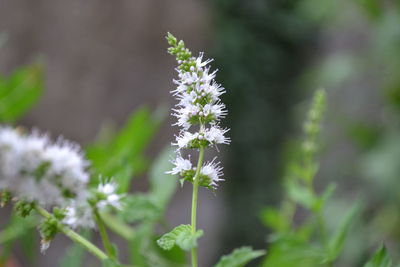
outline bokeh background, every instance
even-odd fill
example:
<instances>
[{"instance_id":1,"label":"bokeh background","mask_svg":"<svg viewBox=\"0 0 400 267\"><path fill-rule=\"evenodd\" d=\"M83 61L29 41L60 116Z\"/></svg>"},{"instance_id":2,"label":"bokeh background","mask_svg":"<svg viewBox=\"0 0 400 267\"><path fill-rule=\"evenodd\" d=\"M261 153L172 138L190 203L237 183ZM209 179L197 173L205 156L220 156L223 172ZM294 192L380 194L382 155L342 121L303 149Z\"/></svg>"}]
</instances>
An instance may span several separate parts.
<instances>
[{"instance_id":1,"label":"bokeh background","mask_svg":"<svg viewBox=\"0 0 400 267\"><path fill-rule=\"evenodd\" d=\"M199 225L207 233L200 243L201 266L211 266L219 256L243 244L266 249L268 230L260 215L263 208L278 203L282 196L283 161L290 141L300 133L310 94L317 88L324 87L328 95L328 109L322 134L321 169L317 181L318 189L333 181L338 185L327 215L333 226L345 208L356 199L362 199L363 211L353 230L338 266L360 266L378 243L384 241L395 259L399 257L400 224L399 202L400 168L398 162L400 151L399 118L400 98L400 2L393 0L336 0L242 0L100 1L0 0L0 73L5 76L23 65L39 62L44 65L45 90L39 102L19 123L27 127L37 127L56 136L61 134L84 145L94 141L104 124L122 125L133 111L143 106L168 114L175 101L168 92L173 89L172 79L176 76L174 59L166 53L165 33L169 31L186 42L187 46L196 53L201 51L214 58L213 67L220 69L216 78L228 90L223 99L230 113L224 124L231 129L232 144L219 152L224 162L226 180L215 195L205 190L200 192ZM189 222L191 187L183 187L174 198L166 215L171 225ZM68 241L60 237L48 252L31 265L22 256L20 249L15 248L15 259L24 266L55 266ZM174 119L167 116L146 154L154 158L173 138L178 129L170 126ZM146 190L146 182L138 180L132 190ZM0 225L6 222L7 212L1 210Z\"/></svg>"}]
</instances>

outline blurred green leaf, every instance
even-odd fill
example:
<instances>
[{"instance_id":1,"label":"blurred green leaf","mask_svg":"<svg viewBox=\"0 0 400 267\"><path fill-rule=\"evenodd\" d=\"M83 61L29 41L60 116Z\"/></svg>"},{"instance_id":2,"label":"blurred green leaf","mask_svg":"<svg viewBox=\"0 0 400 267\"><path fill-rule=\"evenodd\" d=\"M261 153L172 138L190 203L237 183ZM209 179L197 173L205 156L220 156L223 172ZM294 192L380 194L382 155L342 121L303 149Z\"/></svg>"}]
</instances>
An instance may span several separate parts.
<instances>
[{"instance_id":1,"label":"blurred green leaf","mask_svg":"<svg viewBox=\"0 0 400 267\"><path fill-rule=\"evenodd\" d=\"M352 139L360 149L362 149L366 150L374 147L378 142L380 138L380 132L378 128L364 123L359 122L352 125L351 125L349 130L349 134Z\"/></svg>"},{"instance_id":2,"label":"blurred green leaf","mask_svg":"<svg viewBox=\"0 0 400 267\"><path fill-rule=\"evenodd\" d=\"M43 91L44 78L43 77L43 67L40 63L35 63L18 69L7 78L0 78L0 122L13 123L23 115L37 102Z\"/></svg>"},{"instance_id":3,"label":"blurred green leaf","mask_svg":"<svg viewBox=\"0 0 400 267\"><path fill-rule=\"evenodd\" d=\"M169 250L173 248L175 244L184 250L189 250L197 246L197 239L203 235L203 230L198 230L193 235L191 225L179 225L172 230L168 233L163 235L160 239L157 240L157 244L162 248L166 250Z\"/></svg>"},{"instance_id":4,"label":"blurred green leaf","mask_svg":"<svg viewBox=\"0 0 400 267\"><path fill-rule=\"evenodd\" d=\"M260 217L261 216L262 221L266 226L271 228L275 231L280 232L288 228L288 223L287 218L286 218L282 215L280 211L275 208L271 207L267 207L262 210Z\"/></svg>"},{"instance_id":5,"label":"blurred green leaf","mask_svg":"<svg viewBox=\"0 0 400 267\"><path fill-rule=\"evenodd\" d=\"M328 262L332 262L339 256L342 251L345 241L346 237L348 233L352 222L354 222L355 218L361 207L359 202L356 202L344 217L341 224L340 225L334 234L329 242L329 254L327 260Z\"/></svg>"},{"instance_id":6,"label":"blurred green leaf","mask_svg":"<svg viewBox=\"0 0 400 267\"><path fill-rule=\"evenodd\" d=\"M265 254L265 250L254 250L250 247L242 247L234 250L231 254L222 256L220 260L215 266L216 267L241 267L243 266L250 261L261 256Z\"/></svg>"},{"instance_id":7,"label":"blurred green leaf","mask_svg":"<svg viewBox=\"0 0 400 267\"><path fill-rule=\"evenodd\" d=\"M178 185L176 176L171 175L164 172L171 170L173 166L170 160L172 154L173 156L173 149L169 146L162 151L158 157L154 162L149 173L150 185L151 189L150 190L151 197L154 202L160 209L164 210L175 192Z\"/></svg>"},{"instance_id":8,"label":"blurred green leaf","mask_svg":"<svg viewBox=\"0 0 400 267\"><path fill-rule=\"evenodd\" d=\"M148 162L147 158L142 154L153 137L162 121L165 116L165 112L160 110L152 113L146 108L142 108L132 114L126 124L119 132L109 135L106 140L99 140L93 144L88 146L86 150L88 159L92 162L92 166L96 173L108 177L113 177L119 183L119 193L126 193L129 189L131 179L142 172L147 168Z\"/></svg>"},{"instance_id":9,"label":"blurred green leaf","mask_svg":"<svg viewBox=\"0 0 400 267\"><path fill-rule=\"evenodd\" d=\"M320 247L316 247L304 240L299 239L295 235L291 236L286 236L275 242L271 245L268 251L268 254L264 261L262 265L264 267L285 267L289 266L294 267L301 267L320 266L325 255L324 251Z\"/></svg>"},{"instance_id":10,"label":"blurred green leaf","mask_svg":"<svg viewBox=\"0 0 400 267\"><path fill-rule=\"evenodd\" d=\"M369 16L374 19L378 17L382 12L381 1L377 0L358 0L358 3Z\"/></svg>"},{"instance_id":11,"label":"blurred green leaf","mask_svg":"<svg viewBox=\"0 0 400 267\"><path fill-rule=\"evenodd\" d=\"M35 228L36 224L36 220L32 217L21 218L21 217L14 215L13 214L9 222L5 229L3 229L0 233L0 244L3 244L14 240L24 235L26 232L31 230Z\"/></svg>"},{"instance_id":12,"label":"blurred green leaf","mask_svg":"<svg viewBox=\"0 0 400 267\"><path fill-rule=\"evenodd\" d=\"M290 199L308 209L312 209L317 199L316 197L310 189L304 185L292 179L288 179L286 183L286 189Z\"/></svg>"},{"instance_id":13,"label":"blurred green leaf","mask_svg":"<svg viewBox=\"0 0 400 267\"><path fill-rule=\"evenodd\" d=\"M149 195L145 194L141 194L137 193L138 194L132 194L125 197L123 201L125 208L121 214L124 220L130 223L141 221L153 221L158 220L161 215L161 211L160 209Z\"/></svg>"},{"instance_id":14,"label":"blurred green leaf","mask_svg":"<svg viewBox=\"0 0 400 267\"><path fill-rule=\"evenodd\" d=\"M336 187L335 184L331 183L325 189L321 196L318 197L313 205L313 209L316 213L317 212L324 208L325 205L327 200L331 197Z\"/></svg>"},{"instance_id":15,"label":"blurred green leaf","mask_svg":"<svg viewBox=\"0 0 400 267\"><path fill-rule=\"evenodd\" d=\"M0 266L7 260L11 251L13 243L17 240L21 241L21 247L25 249L24 251L26 255L32 262L36 254L36 242L34 232L35 226L38 224L35 218L29 216L25 218L12 214L12 215L8 224L0 233L0 244L3 248L0 254Z\"/></svg>"},{"instance_id":16,"label":"blurred green leaf","mask_svg":"<svg viewBox=\"0 0 400 267\"><path fill-rule=\"evenodd\" d=\"M372 257L364 266L365 267L393 267L392 262L389 256L385 247L385 246L382 245L375 253Z\"/></svg>"}]
</instances>

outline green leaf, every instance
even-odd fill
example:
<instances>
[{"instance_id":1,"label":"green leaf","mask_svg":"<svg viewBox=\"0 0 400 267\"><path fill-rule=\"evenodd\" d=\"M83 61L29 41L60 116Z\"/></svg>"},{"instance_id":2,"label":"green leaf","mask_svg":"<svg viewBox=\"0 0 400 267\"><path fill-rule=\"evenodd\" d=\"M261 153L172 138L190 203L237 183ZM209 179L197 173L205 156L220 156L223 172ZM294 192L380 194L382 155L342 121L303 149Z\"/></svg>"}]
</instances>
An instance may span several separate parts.
<instances>
[{"instance_id":1,"label":"green leaf","mask_svg":"<svg viewBox=\"0 0 400 267\"><path fill-rule=\"evenodd\" d=\"M390 267L392 266L392 262L389 256L385 247L385 246L382 245L375 253L372 257L364 266L365 267Z\"/></svg>"},{"instance_id":2,"label":"green leaf","mask_svg":"<svg viewBox=\"0 0 400 267\"><path fill-rule=\"evenodd\" d=\"M10 77L4 79L0 79L0 122L13 123L23 115L37 102L43 91L43 65L36 63L19 69L13 73Z\"/></svg>"},{"instance_id":3,"label":"green leaf","mask_svg":"<svg viewBox=\"0 0 400 267\"><path fill-rule=\"evenodd\" d=\"M337 258L340 254L343 248L347 234L351 225L359 211L361 207L359 203L360 202L356 202L348 212L345 216L342 222L329 242L329 253L327 261L331 262Z\"/></svg>"},{"instance_id":4,"label":"green leaf","mask_svg":"<svg viewBox=\"0 0 400 267\"><path fill-rule=\"evenodd\" d=\"M151 189L150 193L153 200L157 205L160 209L164 210L167 205L174 194L176 190L178 185L176 177L165 173L166 171L171 170L173 166L170 160L172 154L173 156L173 149L169 146L162 151L158 157L154 162L151 168L149 176Z\"/></svg>"},{"instance_id":5,"label":"green leaf","mask_svg":"<svg viewBox=\"0 0 400 267\"><path fill-rule=\"evenodd\" d=\"M216 267L241 267L243 266L250 261L261 256L265 254L265 250L254 250L253 251L251 247L240 247L242 248L235 249L231 254L222 256L220 260L215 266Z\"/></svg>"},{"instance_id":6,"label":"green leaf","mask_svg":"<svg viewBox=\"0 0 400 267\"><path fill-rule=\"evenodd\" d=\"M328 185L324 191L321 196L320 195L313 205L313 209L316 213L317 212L324 208L325 205L327 201L332 195L336 187L336 185L332 183Z\"/></svg>"},{"instance_id":7,"label":"green leaf","mask_svg":"<svg viewBox=\"0 0 400 267\"><path fill-rule=\"evenodd\" d=\"M203 231L201 230L196 231L196 233L192 234L192 225L181 225L176 227L168 233L163 235L160 239L157 240L157 244L162 248L166 250L170 250L176 245L177 245L184 250L189 250L197 246L197 239L203 235Z\"/></svg>"},{"instance_id":8,"label":"green leaf","mask_svg":"<svg viewBox=\"0 0 400 267\"><path fill-rule=\"evenodd\" d=\"M325 256L324 252L321 248L314 246L306 240L302 240L295 235L288 235L290 236L285 236L276 241L271 245L269 247L268 253L262 265L264 267L285 267L290 266L297 267L301 267L320 266L322 261Z\"/></svg>"},{"instance_id":9,"label":"green leaf","mask_svg":"<svg viewBox=\"0 0 400 267\"><path fill-rule=\"evenodd\" d=\"M197 230L194 234L190 232L186 231L182 232L178 235L176 239L176 243L181 249L189 251L190 250L195 247L197 247L197 239L203 236L203 230Z\"/></svg>"},{"instance_id":10,"label":"green leaf","mask_svg":"<svg viewBox=\"0 0 400 267\"><path fill-rule=\"evenodd\" d=\"M307 187L294 180L290 179L286 182L286 189L290 198L290 199L308 209L312 209L315 204L317 200L317 199L313 192Z\"/></svg>"},{"instance_id":11,"label":"green leaf","mask_svg":"<svg viewBox=\"0 0 400 267\"><path fill-rule=\"evenodd\" d=\"M37 224L37 222L34 217L30 217L22 218L13 214L7 227L0 232L0 245L2 245L8 242L12 242L12 241L24 236L26 232L31 230L34 229Z\"/></svg>"},{"instance_id":12,"label":"green leaf","mask_svg":"<svg viewBox=\"0 0 400 267\"><path fill-rule=\"evenodd\" d=\"M361 6L370 17L370 18L375 19L379 17L382 13L383 9L382 4L379 0L359 0L357 1L359 5L360 6Z\"/></svg>"},{"instance_id":13,"label":"green leaf","mask_svg":"<svg viewBox=\"0 0 400 267\"><path fill-rule=\"evenodd\" d=\"M121 215L125 221L131 223L141 221L154 221L158 219L161 215L161 211L158 206L157 206L149 195L145 194L141 194L137 193L138 194L131 194L125 197L123 201L125 209L122 211Z\"/></svg>"},{"instance_id":14,"label":"green leaf","mask_svg":"<svg viewBox=\"0 0 400 267\"><path fill-rule=\"evenodd\" d=\"M288 227L288 223L286 219L281 213L280 211L275 208L271 207L267 207L262 210L260 217L261 216L262 221L266 226L271 228L275 231L280 232L284 230Z\"/></svg>"},{"instance_id":15,"label":"green leaf","mask_svg":"<svg viewBox=\"0 0 400 267\"><path fill-rule=\"evenodd\" d=\"M150 192L147 194L132 194L126 197L124 201L126 209L125 208L121 215L126 222L148 221L156 221L161 217L168 203L175 192L178 185L177 179L173 176L164 173L173 167L169 160L172 154L172 149L169 147L162 151L158 157L154 162L151 168L149 176L150 182Z\"/></svg>"},{"instance_id":16,"label":"green leaf","mask_svg":"<svg viewBox=\"0 0 400 267\"><path fill-rule=\"evenodd\" d=\"M18 241L21 242L21 246L24 250L27 259L32 261L35 257L36 240L35 238L36 234L34 230L38 223L35 217L29 216L25 218L22 218L16 214L15 210L14 210L11 217L9 222L5 228L0 231L0 247L4 248L0 252L0 266L3 266L5 261L9 256L14 242Z\"/></svg>"},{"instance_id":17,"label":"green leaf","mask_svg":"<svg viewBox=\"0 0 400 267\"><path fill-rule=\"evenodd\" d=\"M153 137L162 121L165 116L165 111L159 110L152 113L146 108L141 108L132 114L123 128L116 133L109 128L105 130L107 132L106 137L97 141L86 148L86 152L87 158L91 161L93 169L96 174L100 174L106 177L113 177L119 183L119 192L124 193L128 192L130 185L131 179L135 176L143 172L148 166L148 160L143 154L145 149Z\"/></svg>"},{"instance_id":18,"label":"green leaf","mask_svg":"<svg viewBox=\"0 0 400 267\"><path fill-rule=\"evenodd\" d=\"M165 250L161 248L158 246L156 246L157 250L156 251L160 256L162 258L172 264L172 266L176 267L177 266L185 265L186 261L186 253L182 249L177 246L175 246L170 250Z\"/></svg>"}]
</instances>

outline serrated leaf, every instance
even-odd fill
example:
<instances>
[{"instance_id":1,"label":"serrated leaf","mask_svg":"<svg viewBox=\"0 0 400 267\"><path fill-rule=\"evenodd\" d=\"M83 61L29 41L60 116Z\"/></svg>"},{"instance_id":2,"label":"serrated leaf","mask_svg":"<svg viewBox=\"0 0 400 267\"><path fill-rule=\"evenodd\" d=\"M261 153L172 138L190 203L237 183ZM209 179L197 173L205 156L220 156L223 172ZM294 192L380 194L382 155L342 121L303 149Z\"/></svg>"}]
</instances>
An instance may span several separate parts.
<instances>
[{"instance_id":1,"label":"serrated leaf","mask_svg":"<svg viewBox=\"0 0 400 267\"><path fill-rule=\"evenodd\" d=\"M176 239L176 244L182 249L188 251L195 247L197 247L197 239L201 237L204 233L203 230L197 230L194 234L186 231L179 234Z\"/></svg>"},{"instance_id":2,"label":"serrated leaf","mask_svg":"<svg viewBox=\"0 0 400 267\"><path fill-rule=\"evenodd\" d=\"M184 250L189 250L197 246L197 239L203 235L203 231L201 230L196 231L196 233L192 233L192 225L179 225L172 230L168 233L163 235L160 239L157 240L157 244L162 248L166 250L170 250L176 245L177 245Z\"/></svg>"},{"instance_id":3,"label":"serrated leaf","mask_svg":"<svg viewBox=\"0 0 400 267\"><path fill-rule=\"evenodd\" d=\"M392 262L389 256L385 247L384 245L380 246L372 257L364 266L365 267L390 267L392 266Z\"/></svg>"},{"instance_id":4,"label":"serrated leaf","mask_svg":"<svg viewBox=\"0 0 400 267\"><path fill-rule=\"evenodd\" d=\"M0 82L0 121L2 122L13 123L23 115L37 102L43 91L43 68L41 64L36 63L21 68L15 71L10 77L1 79Z\"/></svg>"},{"instance_id":5,"label":"serrated leaf","mask_svg":"<svg viewBox=\"0 0 400 267\"><path fill-rule=\"evenodd\" d=\"M235 249L231 254L222 256L220 260L214 267L241 267L248 263L248 262L265 254L265 250L254 250L250 247L240 247L242 248Z\"/></svg>"}]
</instances>

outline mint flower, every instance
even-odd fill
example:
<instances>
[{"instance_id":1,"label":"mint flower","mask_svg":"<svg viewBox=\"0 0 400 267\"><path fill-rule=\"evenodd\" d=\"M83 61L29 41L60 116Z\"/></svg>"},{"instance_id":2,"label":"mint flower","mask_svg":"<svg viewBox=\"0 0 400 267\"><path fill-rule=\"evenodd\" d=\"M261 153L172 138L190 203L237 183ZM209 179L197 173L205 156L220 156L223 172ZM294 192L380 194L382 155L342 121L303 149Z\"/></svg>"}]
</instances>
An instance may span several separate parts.
<instances>
[{"instance_id":1,"label":"mint flower","mask_svg":"<svg viewBox=\"0 0 400 267\"><path fill-rule=\"evenodd\" d=\"M52 143L47 135L41 134L37 131L33 131L29 134L9 127L0 127L0 190L6 190L19 200L31 202L35 201L39 204L45 206L54 206L65 207L70 199L85 200L89 175L86 170L89 164L84 158L79 146L76 144L59 138L57 142Z\"/></svg>"},{"instance_id":2,"label":"mint flower","mask_svg":"<svg viewBox=\"0 0 400 267\"><path fill-rule=\"evenodd\" d=\"M226 116L227 112L225 106L221 101L220 96L225 93L225 89L215 81L217 70L211 71L209 64L214 60L210 59L203 60L204 53L200 53L198 57L193 57L191 52L185 47L183 41L178 42L176 38L170 34L166 37L170 45L169 53L176 56L179 65L176 69L178 73L178 79L173 81L176 86L171 92L178 102L173 110L172 115L176 117L177 121L174 125L181 127L180 133L176 137L176 141L171 144L176 146L178 154L176 160L172 161L175 166L172 171L166 172L172 174L178 174L185 180L193 182L195 171L190 159L182 159L180 152L183 149L204 149L205 147L216 146L220 144L229 144L230 140L226 135L229 129L224 129L219 126L220 120ZM200 171L200 178L199 185L211 188L215 188L218 182L221 181L222 169L219 164L214 162L215 158L212 162L203 165Z\"/></svg>"},{"instance_id":3,"label":"mint flower","mask_svg":"<svg viewBox=\"0 0 400 267\"><path fill-rule=\"evenodd\" d=\"M65 208L65 214L64 212L65 217L61 222L75 229L78 228L94 228L95 224L92 212L92 208L91 207L86 201L80 202L75 201L71 201L70 205L69 206Z\"/></svg>"},{"instance_id":4,"label":"mint flower","mask_svg":"<svg viewBox=\"0 0 400 267\"><path fill-rule=\"evenodd\" d=\"M109 182L107 183L102 183L98 185L97 190L95 194L99 199L96 205L99 210L103 209L108 206L114 207L114 208L118 209L122 209L122 205L121 200L122 196L116 193L117 189L117 184L113 182Z\"/></svg>"}]
</instances>

